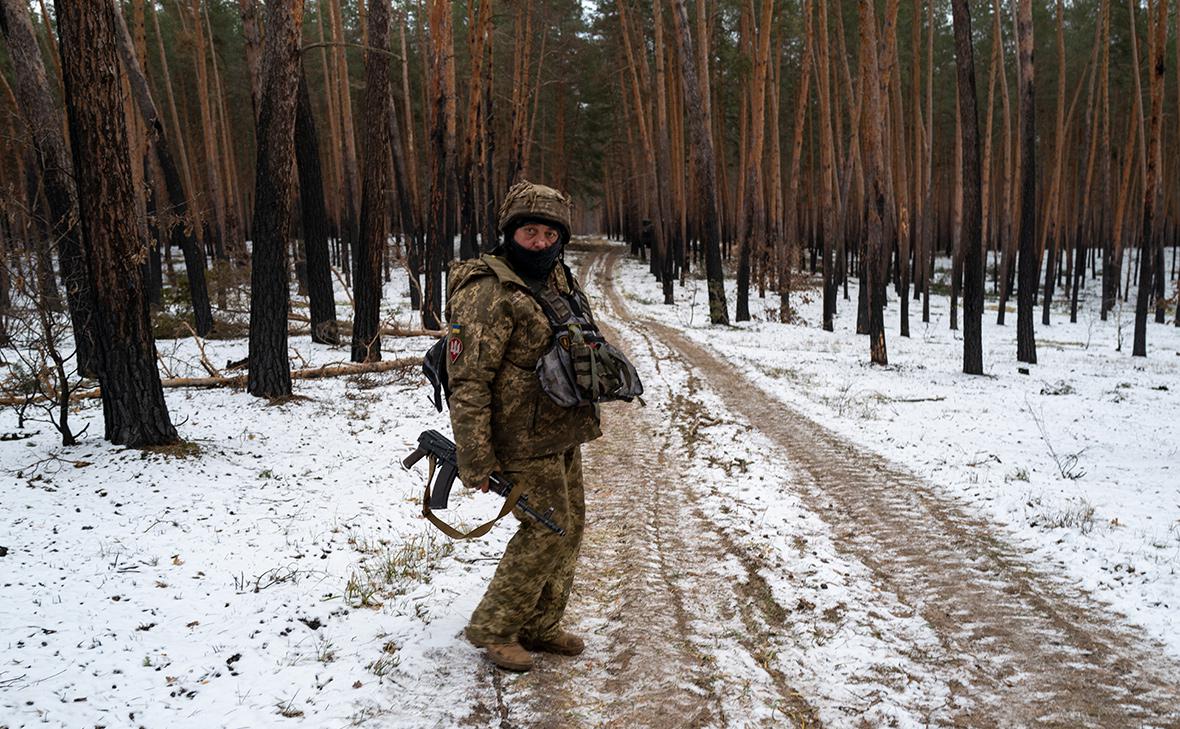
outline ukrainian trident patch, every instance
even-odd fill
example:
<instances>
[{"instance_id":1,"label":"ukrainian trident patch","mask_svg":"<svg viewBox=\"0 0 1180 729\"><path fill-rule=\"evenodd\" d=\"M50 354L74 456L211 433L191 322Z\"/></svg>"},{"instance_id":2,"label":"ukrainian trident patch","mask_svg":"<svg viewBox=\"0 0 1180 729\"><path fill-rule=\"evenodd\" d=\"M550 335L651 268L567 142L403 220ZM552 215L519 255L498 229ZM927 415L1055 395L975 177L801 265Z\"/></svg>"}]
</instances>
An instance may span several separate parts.
<instances>
[{"instance_id":1,"label":"ukrainian trident patch","mask_svg":"<svg viewBox=\"0 0 1180 729\"><path fill-rule=\"evenodd\" d=\"M461 326L456 324L452 324L448 345L448 354L450 363L454 364L462 353L464 348L461 338Z\"/></svg>"}]
</instances>

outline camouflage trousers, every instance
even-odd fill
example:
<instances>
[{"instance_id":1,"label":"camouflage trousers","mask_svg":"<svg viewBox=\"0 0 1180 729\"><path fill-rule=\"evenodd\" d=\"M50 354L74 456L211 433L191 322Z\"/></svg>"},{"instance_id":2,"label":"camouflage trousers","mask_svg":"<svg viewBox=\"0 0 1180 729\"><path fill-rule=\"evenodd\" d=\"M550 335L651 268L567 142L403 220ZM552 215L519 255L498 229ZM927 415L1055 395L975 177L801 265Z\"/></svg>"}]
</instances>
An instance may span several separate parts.
<instances>
[{"instance_id":1,"label":"camouflage trousers","mask_svg":"<svg viewBox=\"0 0 1180 729\"><path fill-rule=\"evenodd\" d=\"M484 597L474 612L466 629L466 636L475 643L500 643L547 640L555 636L568 601L585 522L585 510L580 445L546 457L504 463L504 473L512 481L522 483L530 505L539 510L554 509L553 519L566 530L565 536L560 536L516 510L520 525L508 545Z\"/></svg>"}]
</instances>

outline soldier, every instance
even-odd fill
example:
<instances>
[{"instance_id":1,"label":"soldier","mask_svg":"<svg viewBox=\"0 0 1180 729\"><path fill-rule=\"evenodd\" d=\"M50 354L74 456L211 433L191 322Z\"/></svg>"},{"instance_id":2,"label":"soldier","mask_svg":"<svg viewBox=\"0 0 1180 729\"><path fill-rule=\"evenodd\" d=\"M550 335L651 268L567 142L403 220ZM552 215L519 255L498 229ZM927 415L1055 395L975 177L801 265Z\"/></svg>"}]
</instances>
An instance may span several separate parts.
<instances>
[{"instance_id":1,"label":"soldier","mask_svg":"<svg viewBox=\"0 0 1180 729\"><path fill-rule=\"evenodd\" d=\"M543 391L535 365L553 344L553 327L537 300L556 295L589 318L588 301L565 265L557 265L570 236L571 199L554 189L522 181L511 188L498 213L502 242L490 253L451 268L448 310L447 370L451 391L449 402L461 481L467 486L488 491L488 475L497 472L522 485L532 503L554 508L553 519L567 530L564 538L533 521L522 519L480 604L471 617L465 633L498 667L525 672L534 665L529 650L575 656L585 649L581 638L559 627L568 599L583 531L585 514L580 445L601 436L596 404L560 407Z\"/></svg>"}]
</instances>

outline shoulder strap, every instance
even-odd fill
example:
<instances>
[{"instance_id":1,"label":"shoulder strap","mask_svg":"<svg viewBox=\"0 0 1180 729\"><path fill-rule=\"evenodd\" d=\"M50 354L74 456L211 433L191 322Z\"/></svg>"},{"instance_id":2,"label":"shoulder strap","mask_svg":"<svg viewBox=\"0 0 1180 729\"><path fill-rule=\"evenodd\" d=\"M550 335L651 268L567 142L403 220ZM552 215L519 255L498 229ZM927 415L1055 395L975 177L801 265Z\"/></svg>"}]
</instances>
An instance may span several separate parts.
<instances>
[{"instance_id":1,"label":"shoulder strap","mask_svg":"<svg viewBox=\"0 0 1180 729\"><path fill-rule=\"evenodd\" d=\"M563 260L561 263L569 291L569 297L574 307L577 314L591 324L596 326L589 304L588 298L570 268Z\"/></svg>"},{"instance_id":2,"label":"shoulder strap","mask_svg":"<svg viewBox=\"0 0 1180 729\"><path fill-rule=\"evenodd\" d=\"M429 505L431 497L431 490L430 485L433 481L437 462L435 456L429 456L429 468L422 505L424 517L445 534L453 539L462 540L478 538L484 535L501 519L513 510L517 504L523 491L523 482L518 481L506 497L504 504L497 516L465 533L453 527L434 514Z\"/></svg>"},{"instance_id":3,"label":"shoulder strap","mask_svg":"<svg viewBox=\"0 0 1180 729\"><path fill-rule=\"evenodd\" d=\"M501 257L485 254L479 260L493 272L501 282L514 284L531 293L550 323L555 328L565 326L576 316L593 323L585 297L578 286L568 266L564 262L560 263L571 293L567 296L548 285L530 286L513 271L510 265Z\"/></svg>"}]
</instances>

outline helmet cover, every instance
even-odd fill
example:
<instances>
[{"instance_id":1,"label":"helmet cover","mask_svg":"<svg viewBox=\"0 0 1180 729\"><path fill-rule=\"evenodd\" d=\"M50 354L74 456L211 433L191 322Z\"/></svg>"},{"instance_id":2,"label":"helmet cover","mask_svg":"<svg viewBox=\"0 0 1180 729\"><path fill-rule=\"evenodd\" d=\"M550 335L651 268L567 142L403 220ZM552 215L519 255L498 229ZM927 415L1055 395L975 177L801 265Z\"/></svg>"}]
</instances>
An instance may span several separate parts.
<instances>
[{"instance_id":1,"label":"helmet cover","mask_svg":"<svg viewBox=\"0 0 1180 729\"><path fill-rule=\"evenodd\" d=\"M570 197L551 187L521 180L511 187L503 200L499 209L499 219L498 226L501 233L510 235L524 220L538 220L551 224L561 231L563 242L569 240L572 212L572 202Z\"/></svg>"}]
</instances>

